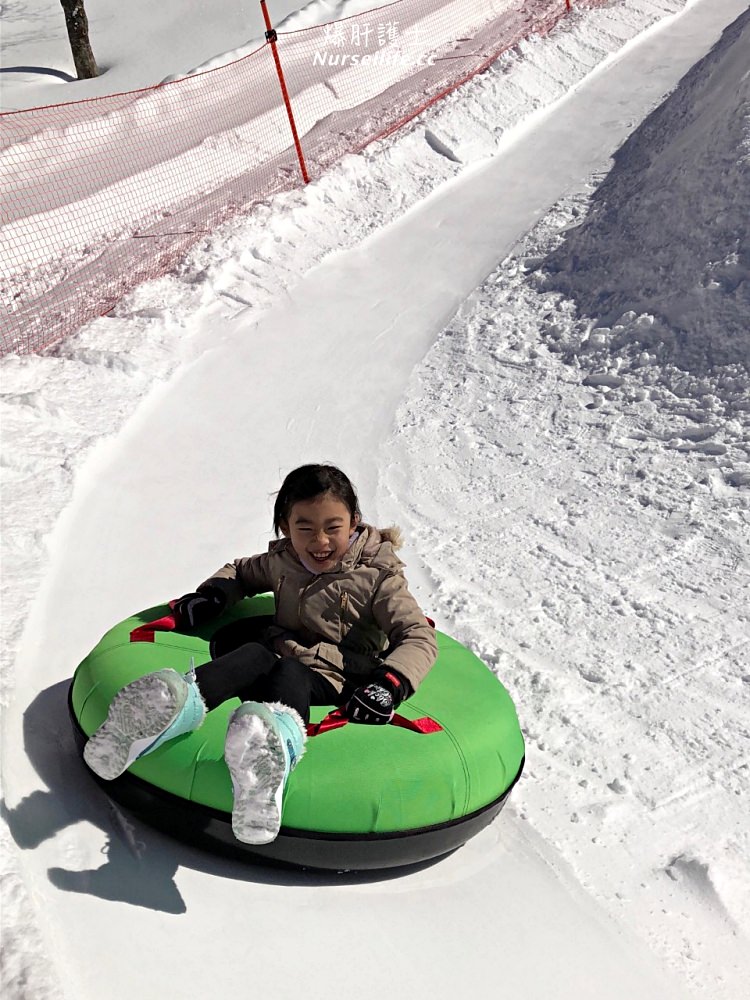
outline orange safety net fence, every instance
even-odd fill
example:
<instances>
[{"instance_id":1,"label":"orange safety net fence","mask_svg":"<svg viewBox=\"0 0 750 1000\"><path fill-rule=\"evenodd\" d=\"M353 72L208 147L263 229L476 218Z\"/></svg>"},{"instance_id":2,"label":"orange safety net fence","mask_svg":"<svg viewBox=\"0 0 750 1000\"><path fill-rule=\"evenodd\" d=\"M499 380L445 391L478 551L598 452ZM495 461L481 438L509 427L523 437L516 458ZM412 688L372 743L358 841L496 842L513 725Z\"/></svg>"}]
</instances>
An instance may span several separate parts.
<instances>
[{"instance_id":1,"label":"orange safety net fence","mask_svg":"<svg viewBox=\"0 0 750 1000\"><path fill-rule=\"evenodd\" d=\"M28 353L47 347L108 310L139 283L170 270L197 240L232 216L277 193L300 186L304 180L273 56L274 45L283 71L307 172L313 180L343 156L387 135L490 64L502 52L533 33L548 31L570 9L567 0L399 0L365 13L304 30L279 33L276 40L231 63L144 90L0 115L0 175L4 179L0 230L0 353ZM579 0L575 6L599 6L606 0Z\"/></svg>"}]
</instances>

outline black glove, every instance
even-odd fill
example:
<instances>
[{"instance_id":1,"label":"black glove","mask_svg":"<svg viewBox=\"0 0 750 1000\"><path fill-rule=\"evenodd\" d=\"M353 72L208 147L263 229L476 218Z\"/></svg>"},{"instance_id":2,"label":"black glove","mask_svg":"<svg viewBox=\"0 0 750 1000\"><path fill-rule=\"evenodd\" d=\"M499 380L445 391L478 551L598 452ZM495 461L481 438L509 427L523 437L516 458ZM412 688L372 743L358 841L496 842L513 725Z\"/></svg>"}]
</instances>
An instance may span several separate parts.
<instances>
[{"instance_id":1,"label":"black glove","mask_svg":"<svg viewBox=\"0 0 750 1000\"><path fill-rule=\"evenodd\" d=\"M197 592L187 594L175 601L172 609L179 626L192 629L198 628L219 616L226 606L226 596L217 588L207 587Z\"/></svg>"},{"instance_id":2,"label":"black glove","mask_svg":"<svg viewBox=\"0 0 750 1000\"><path fill-rule=\"evenodd\" d=\"M383 666L376 670L372 676L372 680L376 683L388 689L393 696L394 704L394 708L398 708L400 704L414 693L411 683L404 677L396 671Z\"/></svg>"},{"instance_id":3,"label":"black glove","mask_svg":"<svg viewBox=\"0 0 750 1000\"><path fill-rule=\"evenodd\" d=\"M392 693L386 688L376 683L371 683L357 689L346 704L345 711L348 718L354 722L366 724L386 724L390 722L394 714L394 701Z\"/></svg>"},{"instance_id":4,"label":"black glove","mask_svg":"<svg viewBox=\"0 0 750 1000\"><path fill-rule=\"evenodd\" d=\"M367 724L386 724L390 722L396 709L411 692L411 687L405 679L391 670L381 670L376 674L377 679L355 690L345 707L346 716L353 722Z\"/></svg>"}]
</instances>

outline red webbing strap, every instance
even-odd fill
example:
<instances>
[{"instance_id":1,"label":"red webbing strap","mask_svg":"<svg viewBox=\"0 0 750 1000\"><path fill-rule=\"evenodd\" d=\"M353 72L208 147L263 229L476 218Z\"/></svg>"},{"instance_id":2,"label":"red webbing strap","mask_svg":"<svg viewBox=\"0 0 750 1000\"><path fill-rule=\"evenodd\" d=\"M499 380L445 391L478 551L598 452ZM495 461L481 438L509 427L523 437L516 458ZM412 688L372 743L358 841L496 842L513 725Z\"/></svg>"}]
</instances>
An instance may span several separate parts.
<instances>
[{"instance_id":1,"label":"red webbing strap","mask_svg":"<svg viewBox=\"0 0 750 1000\"><path fill-rule=\"evenodd\" d=\"M155 642L155 631L171 631L176 629L177 625L174 614L169 614L159 619L140 625L130 632L130 642ZM169 603L170 609L173 608L175 601Z\"/></svg>"},{"instance_id":2,"label":"red webbing strap","mask_svg":"<svg viewBox=\"0 0 750 1000\"><path fill-rule=\"evenodd\" d=\"M423 717L416 719L410 719L395 713L390 724L421 734L429 734L442 731L442 726L430 717ZM349 721L341 708L331 711L320 723L307 723L307 736L312 737L346 725Z\"/></svg>"},{"instance_id":3,"label":"red webbing strap","mask_svg":"<svg viewBox=\"0 0 750 1000\"><path fill-rule=\"evenodd\" d=\"M416 719L409 719L396 713L391 720L391 724L417 733L426 734L440 732L444 729L437 721L427 716Z\"/></svg>"},{"instance_id":4,"label":"red webbing strap","mask_svg":"<svg viewBox=\"0 0 750 1000\"><path fill-rule=\"evenodd\" d=\"M326 716L318 723L307 723L307 735L311 737L330 730L339 728L347 724L349 720L345 715L342 709L335 709Z\"/></svg>"}]
</instances>

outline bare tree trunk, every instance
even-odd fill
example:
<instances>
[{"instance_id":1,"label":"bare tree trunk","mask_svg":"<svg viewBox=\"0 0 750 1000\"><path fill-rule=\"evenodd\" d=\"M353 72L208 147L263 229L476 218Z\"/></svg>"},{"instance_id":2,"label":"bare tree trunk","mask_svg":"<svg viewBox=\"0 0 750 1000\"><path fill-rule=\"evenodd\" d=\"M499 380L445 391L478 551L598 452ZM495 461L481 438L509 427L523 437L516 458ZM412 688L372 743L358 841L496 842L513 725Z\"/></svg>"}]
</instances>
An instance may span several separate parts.
<instances>
[{"instance_id":1,"label":"bare tree trunk","mask_svg":"<svg viewBox=\"0 0 750 1000\"><path fill-rule=\"evenodd\" d=\"M98 76L98 68L89 42L88 21L84 7L84 0L61 0L61 4L64 10L68 34L78 79L86 79Z\"/></svg>"}]
</instances>

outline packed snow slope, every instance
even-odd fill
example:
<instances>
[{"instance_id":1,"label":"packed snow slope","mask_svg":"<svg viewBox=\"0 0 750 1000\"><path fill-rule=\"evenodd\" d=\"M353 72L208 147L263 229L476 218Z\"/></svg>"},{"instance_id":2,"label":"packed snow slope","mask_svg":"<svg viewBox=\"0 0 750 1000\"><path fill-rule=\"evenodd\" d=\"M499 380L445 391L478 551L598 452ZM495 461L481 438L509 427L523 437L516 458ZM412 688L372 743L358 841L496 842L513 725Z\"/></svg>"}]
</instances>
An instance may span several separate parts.
<instances>
[{"instance_id":1,"label":"packed snow slope","mask_svg":"<svg viewBox=\"0 0 750 1000\"><path fill-rule=\"evenodd\" d=\"M750 444L746 410L750 375L741 363L702 369L706 391L682 393L670 336L638 353L638 366L617 345L618 328L642 317L639 286L624 290L623 323L588 316L583 303L602 286L594 268L571 295L548 285L566 271L557 252L586 218L609 159L630 132L633 151L649 144L647 114L675 87L675 101L719 90L731 102L734 59L748 41L747 19L720 33L747 5L703 0L627 44L655 15L652 4L628 3L578 19L549 38L524 45L401 137L345 162L326 179L234 225L197 249L180 273L143 288L117 311L45 357L5 359L3 460L12 503L6 516L13 542L2 588L21 605L4 634L26 633L4 664L4 814L14 844L4 837L4 973L12 997L94 997L181 996L252 989L271 995L496 995L499 987L525 998L740 997L749 978L748 841L740 809L746 799L750 514L744 470ZM360 485L366 517L407 527L409 580L438 625L474 647L513 692L529 743L528 773L499 821L451 858L395 877L335 880L241 868L175 845L109 807L74 756L63 702L71 669L114 619L189 588L225 559L266 545L273 491L292 464L316 458L338 461ZM643 183L655 209L640 218L642 246L672 230ZM45 546L39 486L54 513L69 499L73 472L76 492ZM710 260L711 235L698 223L690 233L697 260ZM697 186L708 151L697 140L688 162ZM355 976L374 953L387 956L380 977ZM594 71L568 96L572 66ZM330 952L346 927L346 962ZM732 164L731 129L723 130L723 160ZM667 132L679 142L680 124L664 111ZM722 211L732 216L734 192L728 190ZM160 374L169 376L132 410Z\"/></svg>"},{"instance_id":2,"label":"packed snow slope","mask_svg":"<svg viewBox=\"0 0 750 1000\"><path fill-rule=\"evenodd\" d=\"M747 45L749 12L729 30L724 44L689 74L679 89L656 110L614 156L615 167L593 196L585 223L570 230L559 248L544 261L548 288L559 290L575 301L578 313L594 321L623 370L637 362L642 352L652 352L698 379L721 368L750 368L750 239L747 222L750 217L750 79Z\"/></svg>"}]
</instances>

